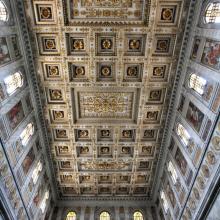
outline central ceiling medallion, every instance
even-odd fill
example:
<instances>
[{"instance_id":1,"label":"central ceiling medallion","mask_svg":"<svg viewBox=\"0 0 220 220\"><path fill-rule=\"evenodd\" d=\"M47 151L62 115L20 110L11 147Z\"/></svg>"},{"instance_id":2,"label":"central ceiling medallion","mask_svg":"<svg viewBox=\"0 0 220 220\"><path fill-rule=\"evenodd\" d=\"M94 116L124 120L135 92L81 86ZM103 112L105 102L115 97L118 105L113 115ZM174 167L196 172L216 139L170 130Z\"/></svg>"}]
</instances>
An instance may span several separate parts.
<instances>
[{"instance_id":1,"label":"central ceiling medallion","mask_svg":"<svg viewBox=\"0 0 220 220\"><path fill-rule=\"evenodd\" d=\"M94 88L93 90L87 89L88 91L83 90L79 89L73 89L73 97L75 108L73 112L75 116L76 121L81 122L86 121L86 122L90 121L92 123L109 121L108 122L112 123L116 122L127 123L135 123L137 118L138 109L135 109L138 105L140 93L139 89L111 88L97 88L94 92Z\"/></svg>"}]
</instances>

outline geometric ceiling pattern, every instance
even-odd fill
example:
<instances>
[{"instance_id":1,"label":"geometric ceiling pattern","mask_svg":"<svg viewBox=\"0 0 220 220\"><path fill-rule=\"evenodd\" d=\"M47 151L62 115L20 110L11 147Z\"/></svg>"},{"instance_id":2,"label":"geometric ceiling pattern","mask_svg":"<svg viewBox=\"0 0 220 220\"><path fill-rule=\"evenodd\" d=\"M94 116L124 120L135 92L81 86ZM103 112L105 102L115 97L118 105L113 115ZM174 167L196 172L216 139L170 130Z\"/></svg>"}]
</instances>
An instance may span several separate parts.
<instances>
[{"instance_id":1,"label":"geometric ceiling pattern","mask_svg":"<svg viewBox=\"0 0 220 220\"><path fill-rule=\"evenodd\" d=\"M48 130L50 137L50 147L60 198L88 196L126 196L149 197L152 191L155 178L155 170L159 163L158 158L169 101L170 94L174 78L181 41L182 22L181 17L183 6L181 0L146 1L142 0L71 0L65 1L59 0L33 1L25 1L26 12L31 33L35 62L39 78Z\"/></svg>"}]
</instances>

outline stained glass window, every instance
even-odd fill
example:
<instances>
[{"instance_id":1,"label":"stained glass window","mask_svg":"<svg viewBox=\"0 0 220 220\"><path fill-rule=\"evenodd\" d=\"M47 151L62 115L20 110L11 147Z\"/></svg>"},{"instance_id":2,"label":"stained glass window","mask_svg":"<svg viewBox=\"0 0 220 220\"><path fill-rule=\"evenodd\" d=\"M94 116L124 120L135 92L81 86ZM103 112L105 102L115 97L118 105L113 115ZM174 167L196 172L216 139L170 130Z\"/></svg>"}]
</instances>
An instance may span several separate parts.
<instances>
[{"instance_id":1,"label":"stained glass window","mask_svg":"<svg viewBox=\"0 0 220 220\"><path fill-rule=\"evenodd\" d=\"M189 142L190 138L190 136L186 129L180 124L178 124L177 127L177 133L183 143L187 146Z\"/></svg>"},{"instance_id":2,"label":"stained glass window","mask_svg":"<svg viewBox=\"0 0 220 220\"><path fill-rule=\"evenodd\" d=\"M44 213L47 203L47 199L49 198L49 191L47 190L44 194L43 198L40 205L40 210L41 208L42 213Z\"/></svg>"},{"instance_id":3,"label":"stained glass window","mask_svg":"<svg viewBox=\"0 0 220 220\"><path fill-rule=\"evenodd\" d=\"M110 214L107 212L102 212L100 215L100 220L110 220Z\"/></svg>"},{"instance_id":4,"label":"stained glass window","mask_svg":"<svg viewBox=\"0 0 220 220\"><path fill-rule=\"evenodd\" d=\"M74 211L70 211L67 215L66 220L76 220L76 213Z\"/></svg>"},{"instance_id":5,"label":"stained glass window","mask_svg":"<svg viewBox=\"0 0 220 220\"><path fill-rule=\"evenodd\" d=\"M207 8L206 10L205 17L205 22L208 23L220 23L220 2L212 2L214 3L210 3Z\"/></svg>"},{"instance_id":6,"label":"stained glass window","mask_svg":"<svg viewBox=\"0 0 220 220\"><path fill-rule=\"evenodd\" d=\"M8 13L7 8L3 1L1 0L0 1L0 21L7 21L8 19Z\"/></svg>"},{"instance_id":7,"label":"stained glass window","mask_svg":"<svg viewBox=\"0 0 220 220\"><path fill-rule=\"evenodd\" d=\"M189 81L189 87L191 88L201 95L204 93L205 86L207 82L205 79L193 73L194 74L191 74Z\"/></svg>"},{"instance_id":8,"label":"stained glass window","mask_svg":"<svg viewBox=\"0 0 220 220\"><path fill-rule=\"evenodd\" d=\"M22 145L25 146L28 142L31 136L33 135L34 131L34 125L31 123L30 122L22 132L20 135L21 141L22 141Z\"/></svg>"},{"instance_id":9,"label":"stained glass window","mask_svg":"<svg viewBox=\"0 0 220 220\"><path fill-rule=\"evenodd\" d=\"M160 196L163 202L163 206L166 214L168 211L168 209L169 207L167 199L163 190L160 192Z\"/></svg>"},{"instance_id":10,"label":"stained glass window","mask_svg":"<svg viewBox=\"0 0 220 220\"><path fill-rule=\"evenodd\" d=\"M34 185L37 181L39 176L40 171L41 173L42 167L42 163L40 160L37 164L37 165L34 170L32 174L32 178Z\"/></svg>"},{"instance_id":11,"label":"stained glass window","mask_svg":"<svg viewBox=\"0 0 220 220\"><path fill-rule=\"evenodd\" d=\"M175 167L174 167L172 162L170 161L169 160L168 166L168 170L171 174L171 178L172 178L174 184L176 184L178 177L178 175L177 175Z\"/></svg>"},{"instance_id":12,"label":"stained glass window","mask_svg":"<svg viewBox=\"0 0 220 220\"><path fill-rule=\"evenodd\" d=\"M19 72L17 72L9 76L4 79L4 84L5 82L7 92L9 95L13 94L16 90L18 88L23 86L23 78L21 73Z\"/></svg>"},{"instance_id":13,"label":"stained glass window","mask_svg":"<svg viewBox=\"0 0 220 220\"><path fill-rule=\"evenodd\" d=\"M133 220L143 220L143 216L141 212L138 211L134 213L133 216Z\"/></svg>"}]
</instances>

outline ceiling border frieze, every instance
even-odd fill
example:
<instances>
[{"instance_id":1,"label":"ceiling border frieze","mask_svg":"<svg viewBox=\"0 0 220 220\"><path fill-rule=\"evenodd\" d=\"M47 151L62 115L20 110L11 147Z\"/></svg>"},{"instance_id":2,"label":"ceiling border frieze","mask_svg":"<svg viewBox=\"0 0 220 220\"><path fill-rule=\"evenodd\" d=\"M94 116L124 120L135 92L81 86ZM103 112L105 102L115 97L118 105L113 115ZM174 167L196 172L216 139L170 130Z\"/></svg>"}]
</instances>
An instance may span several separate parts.
<instances>
[{"instance_id":1,"label":"ceiling border frieze","mask_svg":"<svg viewBox=\"0 0 220 220\"><path fill-rule=\"evenodd\" d=\"M196 2L195 0L186 0L185 5L186 9L188 6L188 14L185 21L185 29L181 46L181 50L180 50L176 73L175 78L173 83L173 87L170 98L170 101L167 114L164 131L163 137L162 139L160 151L158 157L158 161L155 173L155 177L153 183L155 186L151 196L152 201L156 201L160 184L160 180L162 177L168 151L169 144L171 136L172 130L174 123L176 114L175 114L177 106L179 101L181 84L185 74L184 70L186 67L186 63L187 43L189 39L189 35L194 14L194 9Z\"/></svg>"},{"instance_id":2,"label":"ceiling border frieze","mask_svg":"<svg viewBox=\"0 0 220 220\"><path fill-rule=\"evenodd\" d=\"M25 18L24 1L22 0L11 1L13 5L14 3L16 10L17 8L17 12L16 16L20 23L19 28L20 37L24 40L20 41L22 49L25 51L25 56L24 58L28 72L27 77L29 84L31 88L31 93L33 93L34 101L33 99L37 112L35 115L38 126L40 125L41 129L39 129L39 136L41 140L41 144L42 143L48 147L43 147L43 152L46 159L45 161L47 161L49 166L46 166L47 171L50 181L53 198L56 200L57 198L56 190L58 190L57 187L56 182L55 173L53 167L53 163L50 151L48 134L44 118L44 114L42 106L40 90L39 89L37 75L35 71L35 67L34 60L31 47L31 43L29 33L26 17Z\"/></svg>"}]
</instances>

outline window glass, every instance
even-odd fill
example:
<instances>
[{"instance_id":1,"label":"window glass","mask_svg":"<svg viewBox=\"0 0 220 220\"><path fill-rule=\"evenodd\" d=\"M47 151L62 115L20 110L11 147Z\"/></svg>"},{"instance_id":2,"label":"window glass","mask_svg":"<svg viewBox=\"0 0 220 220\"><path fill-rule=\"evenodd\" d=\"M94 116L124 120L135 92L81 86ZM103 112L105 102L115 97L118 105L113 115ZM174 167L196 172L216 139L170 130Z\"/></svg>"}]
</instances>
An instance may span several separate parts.
<instances>
[{"instance_id":1,"label":"window glass","mask_svg":"<svg viewBox=\"0 0 220 220\"><path fill-rule=\"evenodd\" d=\"M133 218L134 216L133 220L143 220L143 216L142 213L137 211L137 212L134 213Z\"/></svg>"},{"instance_id":2,"label":"window glass","mask_svg":"<svg viewBox=\"0 0 220 220\"><path fill-rule=\"evenodd\" d=\"M19 72L17 72L9 76L4 79L4 84L5 82L7 92L10 96L12 94L17 90L15 89L19 88L23 86L23 78L21 73Z\"/></svg>"},{"instance_id":3,"label":"window glass","mask_svg":"<svg viewBox=\"0 0 220 220\"><path fill-rule=\"evenodd\" d=\"M43 198L40 205L40 210L41 208L42 213L44 213L47 203L47 199L49 198L49 191L47 190L44 194Z\"/></svg>"},{"instance_id":4,"label":"window glass","mask_svg":"<svg viewBox=\"0 0 220 220\"><path fill-rule=\"evenodd\" d=\"M195 74L191 74L189 81L189 87L191 88L201 95L204 93L205 86L207 82L205 79Z\"/></svg>"},{"instance_id":5,"label":"window glass","mask_svg":"<svg viewBox=\"0 0 220 220\"><path fill-rule=\"evenodd\" d=\"M34 131L34 125L31 123L29 123L20 135L21 141L22 141L22 145L25 146L28 142L31 136L33 135Z\"/></svg>"},{"instance_id":6,"label":"window glass","mask_svg":"<svg viewBox=\"0 0 220 220\"><path fill-rule=\"evenodd\" d=\"M108 212L102 212L100 215L100 220L110 220L110 216Z\"/></svg>"},{"instance_id":7,"label":"window glass","mask_svg":"<svg viewBox=\"0 0 220 220\"><path fill-rule=\"evenodd\" d=\"M40 171L41 173L42 167L42 163L40 160L37 164L37 165L34 170L32 174L32 178L34 185L37 181L39 176Z\"/></svg>"},{"instance_id":8,"label":"window glass","mask_svg":"<svg viewBox=\"0 0 220 220\"><path fill-rule=\"evenodd\" d=\"M168 212L168 208L169 208L167 199L163 190L162 190L160 194L160 196L163 202L163 206L166 214Z\"/></svg>"},{"instance_id":9,"label":"window glass","mask_svg":"<svg viewBox=\"0 0 220 220\"><path fill-rule=\"evenodd\" d=\"M172 162L170 161L169 160L168 166L168 170L171 174L171 178L172 178L174 184L176 184L178 177L176 171L176 169L174 167Z\"/></svg>"},{"instance_id":10,"label":"window glass","mask_svg":"<svg viewBox=\"0 0 220 220\"><path fill-rule=\"evenodd\" d=\"M214 3L210 3L207 8L206 10L205 17L205 22L208 23L220 23L220 2L212 2Z\"/></svg>"},{"instance_id":11,"label":"window glass","mask_svg":"<svg viewBox=\"0 0 220 220\"><path fill-rule=\"evenodd\" d=\"M67 220L76 220L76 213L72 211L68 213L66 219Z\"/></svg>"},{"instance_id":12,"label":"window glass","mask_svg":"<svg viewBox=\"0 0 220 220\"><path fill-rule=\"evenodd\" d=\"M184 144L185 145L187 146L189 142L190 138L190 136L186 129L180 124L178 124L177 127L177 133L180 138Z\"/></svg>"},{"instance_id":13,"label":"window glass","mask_svg":"<svg viewBox=\"0 0 220 220\"><path fill-rule=\"evenodd\" d=\"M2 0L0 0L0 21L7 21L8 19L8 12L6 6Z\"/></svg>"}]
</instances>

